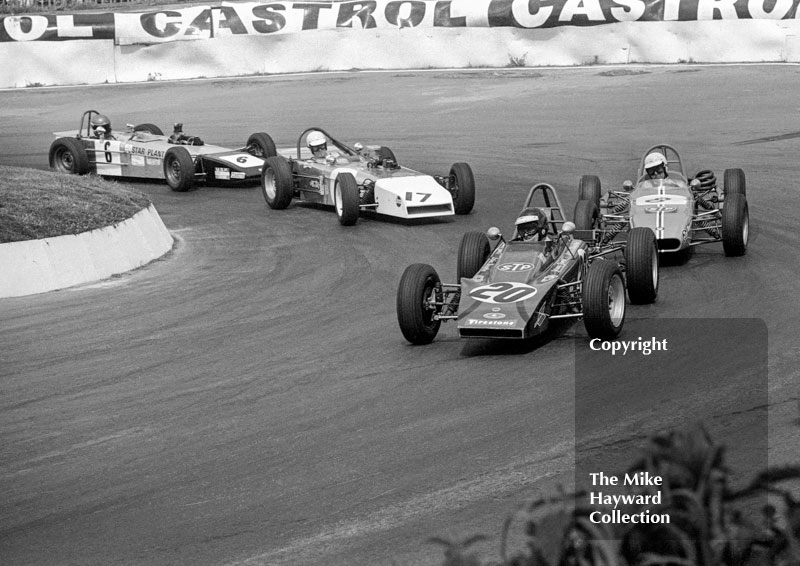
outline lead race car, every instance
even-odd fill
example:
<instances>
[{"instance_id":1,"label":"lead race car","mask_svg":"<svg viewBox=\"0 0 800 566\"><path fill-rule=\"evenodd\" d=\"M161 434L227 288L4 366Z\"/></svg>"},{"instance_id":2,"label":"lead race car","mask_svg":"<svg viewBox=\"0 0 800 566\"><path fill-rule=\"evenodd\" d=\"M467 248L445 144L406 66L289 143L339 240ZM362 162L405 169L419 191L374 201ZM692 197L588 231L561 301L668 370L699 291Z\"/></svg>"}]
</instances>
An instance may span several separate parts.
<instances>
[{"instance_id":1,"label":"lead race car","mask_svg":"<svg viewBox=\"0 0 800 566\"><path fill-rule=\"evenodd\" d=\"M512 239L505 241L497 228L491 228L486 232L466 232L460 243L457 262L457 284L443 284L433 266L420 263L409 265L402 275L397 294L397 317L403 336L413 344L428 344L434 340L443 321L456 320L459 336L467 338L491 338L524 339L544 332L552 320L582 318L587 332L592 338L613 339L622 331L626 310L625 289L633 303L651 303L657 299L659 274L658 257L654 234L649 228L641 227L632 230L627 241L598 245L592 231L576 232L574 223L566 221L555 189L550 184L540 183L530 189ZM532 232L528 227L531 222L539 223ZM492 251L489 240L498 242Z\"/></svg>"},{"instance_id":2,"label":"lead race car","mask_svg":"<svg viewBox=\"0 0 800 566\"><path fill-rule=\"evenodd\" d=\"M716 177L711 170L699 171L692 180L686 174L682 160L677 150L668 144L662 143L649 148L643 155L637 174L637 182L625 181L622 190L612 190L603 195L599 177L584 174L579 183L579 199L575 208L574 217L578 229L596 228L602 231L601 242L608 242L632 228L645 226L654 229L660 254L687 253L693 246L721 242L726 256L740 256L746 253L749 234L749 208L746 196L745 173L739 168L725 169L723 177L723 188L719 188Z\"/></svg>"},{"instance_id":3,"label":"lead race car","mask_svg":"<svg viewBox=\"0 0 800 566\"><path fill-rule=\"evenodd\" d=\"M250 135L242 149L232 149L206 144L199 137L184 135L181 124L175 124L173 133L167 137L158 126L146 123L135 126L129 123L125 131L113 131L109 119L95 110L83 112L78 131L55 132L56 140L50 145L49 160L51 168L61 172L81 175L93 173L105 176L160 179L164 179L173 191L191 191L199 182L213 182L220 183L258 181L265 158L276 154L274 143L268 135L260 132Z\"/></svg>"},{"instance_id":4,"label":"lead race car","mask_svg":"<svg viewBox=\"0 0 800 566\"><path fill-rule=\"evenodd\" d=\"M399 165L392 150L384 146L355 144L351 146L336 139L319 127L311 127L302 132L294 148L278 149L278 156L266 158L261 179L262 193L268 206L273 209L286 209L294 199L334 207L340 224L347 226L355 224L361 211L371 210L379 214L405 219L439 217L457 214L468 214L473 208L475 196L474 176L469 165L465 163L454 163L447 175L440 176L424 174Z\"/></svg>"}]
</instances>

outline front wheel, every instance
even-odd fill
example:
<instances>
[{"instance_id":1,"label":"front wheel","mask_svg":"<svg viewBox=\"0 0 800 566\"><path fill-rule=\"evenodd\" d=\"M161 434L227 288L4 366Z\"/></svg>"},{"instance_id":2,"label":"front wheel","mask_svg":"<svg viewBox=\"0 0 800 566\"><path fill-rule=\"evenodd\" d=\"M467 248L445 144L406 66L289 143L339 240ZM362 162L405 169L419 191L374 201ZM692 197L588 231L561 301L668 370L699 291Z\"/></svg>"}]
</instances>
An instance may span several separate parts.
<instances>
[{"instance_id":1,"label":"front wheel","mask_svg":"<svg viewBox=\"0 0 800 566\"><path fill-rule=\"evenodd\" d=\"M275 209L285 209L291 202L294 190L294 182L291 167L287 161L281 157L275 156L271 157L267 157L261 172L261 185L262 195L270 208Z\"/></svg>"},{"instance_id":2,"label":"front wheel","mask_svg":"<svg viewBox=\"0 0 800 566\"><path fill-rule=\"evenodd\" d=\"M441 321L435 318L437 310L435 305L431 304L436 299L436 289L440 282L440 278L432 266L425 264L412 264L406 268L401 277L400 284L398 289L396 307L399 326L404 337L411 343L417 345L431 344L437 334L441 325Z\"/></svg>"},{"instance_id":3,"label":"front wheel","mask_svg":"<svg viewBox=\"0 0 800 566\"><path fill-rule=\"evenodd\" d=\"M622 275L618 265L610 261L600 259L593 261L590 265L583 283L583 309L584 325L590 337L605 340L615 339L621 331L624 324L626 307L625 298L625 286Z\"/></svg>"},{"instance_id":4,"label":"front wheel","mask_svg":"<svg viewBox=\"0 0 800 566\"><path fill-rule=\"evenodd\" d=\"M577 230L592 230L599 227L599 210L597 204L592 200L579 200L576 204L573 217L573 221Z\"/></svg>"},{"instance_id":5,"label":"front wheel","mask_svg":"<svg viewBox=\"0 0 800 566\"><path fill-rule=\"evenodd\" d=\"M723 248L726 256L741 256L746 253L749 237L749 209L746 197L742 194L733 194L726 197L721 213L722 233Z\"/></svg>"},{"instance_id":6,"label":"front wheel","mask_svg":"<svg viewBox=\"0 0 800 566\"><path fill-rule=\"evenodd\" d=\"M601 195L601 183L599 177L592 175L583 175L579 182L579 193L578 200L589 200L594 202L599 207Z\"/></svg>"},{"instance_id":7,"label":"front wheel","mask_svg":"<svg viewBox=\"0 0 800 566\"><path fill-rule=\"evenodd\" d=\"M460 283L462 278L472 278L481 268L490 254L490 246L488 238L485 232L471 231L464 234L461 240L459 247L457 263L457 282Z\"/></svg>"},{"instance_id":8,"label":"front wheel","mask_svg":"<svg viewBox=\"0 0 800 566\"><path fill-rule=\"evenodd\" d=\"M182 147L173 147L168 149L163 158L163 168L165 179L172 191L183 192L189 191L195 188L195 167L193 159L186 148Z\"/></svg>"},{"instance_id":9,"label":"front wheel","mask_svg":"<svg viewBox=\"0 0 800 566\"><path fill-rule=\"evenodd\" d=\"M628 295L632 304L646 304L653 303L657 298L659 279L659 260L655 235L651 229L646 227L635 227L629 232L627 244L625 249L627 284Z\"/></svg>"},{"instance_id":10,"label":"front wheel","mask_svg":"<svg viewBox=\"0 0 800 566\"><path fill-rule=\"evenodd\" d=\"M52 143L49 150L49 161L50 167L59 172L71 174L84 175L89 172L89 163L87 151L84 146L79 140L72 138L59 138Z\"/></svg>"},{"instance_id":11,"label":"front wheel","mask_svg":"<svg viewBox=\"0 0 800 566\"><path fill-rule=\"evenodd\" d=\"M475 196L475 187L474 176L470 166L466 163L454 163L450 170L450 191L452 195L455 213L461 215L469 214L474 206Z\"/></svg>"},{"instance_id":12,"label":"front wheel","mask_svg":"<svg viewBox=\"0 0 800 566\"><path fill-rule=\"evenodd\" d=\"M247 140L245 148L247 152L254 156L259 157L266 160L269 157L273 157L277 155L277 152L275 144L272 138L267 133L258 132L250 135Z\"/></svg>"},{"instance_id":13,"label":"front wheel","mask_svg":"<svg viewBox=\"0 0 800 566\"><path fill-rule=\"evenodd\" d=\"M338 219L341 225L346 226L354 225L358 219L360 210L359 205L359 191L357 183L352 174L348 173L341 173L336 177L334 191L334 203Z\"/></svg>"}]
</instances>

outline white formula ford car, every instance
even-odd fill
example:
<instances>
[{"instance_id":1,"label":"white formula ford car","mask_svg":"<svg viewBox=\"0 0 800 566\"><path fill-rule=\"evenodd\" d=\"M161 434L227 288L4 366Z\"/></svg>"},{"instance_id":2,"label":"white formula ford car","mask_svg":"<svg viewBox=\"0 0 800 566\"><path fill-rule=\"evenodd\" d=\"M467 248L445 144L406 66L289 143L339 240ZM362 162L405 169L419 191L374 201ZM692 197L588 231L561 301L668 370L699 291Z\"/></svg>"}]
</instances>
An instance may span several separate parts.
<instances>
[{"instance_id":1,"label":"white formula ford car","mask_svg":"<svg viewBox=\"0 0 800 566\"><path fill-rule=\"evenodd\" d=\"M320 128L314 127L301 132L295 148L277 149L278 156L266 158L261 177L262 192L267 205L273 209L286 209L293 199L335 207L340 224L347 226L355 224L361 211L372 211L379 214L405 219L439 217L457 214L468 214L472 209L475 197L474 177L470 166L465 163L454 163L447 175L427 175L399 165L392 151L385 146L356 144L350 146L337 140ZM324 135L327 143L324 156L314 156L306 145L307 138L311 133Z\"/></svg>"}]
</instances>

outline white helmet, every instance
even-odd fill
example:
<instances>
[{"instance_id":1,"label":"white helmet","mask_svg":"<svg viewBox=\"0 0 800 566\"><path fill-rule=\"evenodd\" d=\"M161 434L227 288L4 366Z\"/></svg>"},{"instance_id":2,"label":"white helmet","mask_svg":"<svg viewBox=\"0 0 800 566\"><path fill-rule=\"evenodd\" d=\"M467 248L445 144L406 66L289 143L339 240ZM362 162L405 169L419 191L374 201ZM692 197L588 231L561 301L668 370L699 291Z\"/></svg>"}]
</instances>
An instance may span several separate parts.
<instances>
[{"instance_id":1,"label":"white helmet","mask_svg":"<svg viewBox=\"0 0 800 566\"><path fill-rule=\"evenodd\" d=\"M647 174L651 177L661 166L665 175L667 171L667 161L664 155L659 152L654 152L649 154L645 157L644 168Z\"/></svg>"},{"instance_id":2,"label":"white helmet","mask_svg":"<svg viewBox=\"0 0 800 566\"><path fill-rule=\"evenodd\" d=\"M325 135L321 132L316 130L309 133L307 137L307 145L313 152L321 148L325 148L327 144L327 139Z\"/></svg>"}]
</instances>

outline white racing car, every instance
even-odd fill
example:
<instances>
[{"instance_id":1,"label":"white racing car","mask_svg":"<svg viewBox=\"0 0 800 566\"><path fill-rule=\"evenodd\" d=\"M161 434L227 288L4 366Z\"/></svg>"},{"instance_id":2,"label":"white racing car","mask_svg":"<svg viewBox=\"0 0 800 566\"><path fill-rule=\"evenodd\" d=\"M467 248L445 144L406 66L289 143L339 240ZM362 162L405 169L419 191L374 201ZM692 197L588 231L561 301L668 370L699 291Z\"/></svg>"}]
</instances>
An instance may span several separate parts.
<instances>
[{"instance_id":1,"label":"white racing car","mask_svg":"<svg viewBox=\"0 0 800 566\"><path fill-rule=\"evenodd\" d=\"M337 140L320 128L314 127L301 132L295 148L277 149L278 156L266 158L261 177L262 193L267 204L274 209L285 209L295 199L334 207L340 223L345 226L356 224L361 210L370 210L379 214L405 219L439 217L457 214L468 214L472 209L475 197L474 177L470 166L465 163L454 163L447 175L427 175L399 165L392 151L385 146L356 144L350 146Z\"/></svg>"},{"instance_id":2,"label":"white racing car","mask_svg":"<svg viewBox=\"0 0 800 566\"><path fill-rule=\"evenodd\" d=\"M593 175L584 175L581 179L574 217L578 230L598 228L602 233L599 243L604 244L635 227L649 227L655 232L659 253L688 253L691 248L698 245L721 242L726 256L740 256L746 254L749 232L749 209L746 195L745 174L739 167L724 170L722 189L718 187L716 177L711 170L699 171L692 180L687 176L682 159L674 147L661 142L644 152L638 171L636 183L625 181L621 190L611 190L603 196L599 178Z\"/></svg>"}]
</instances>

